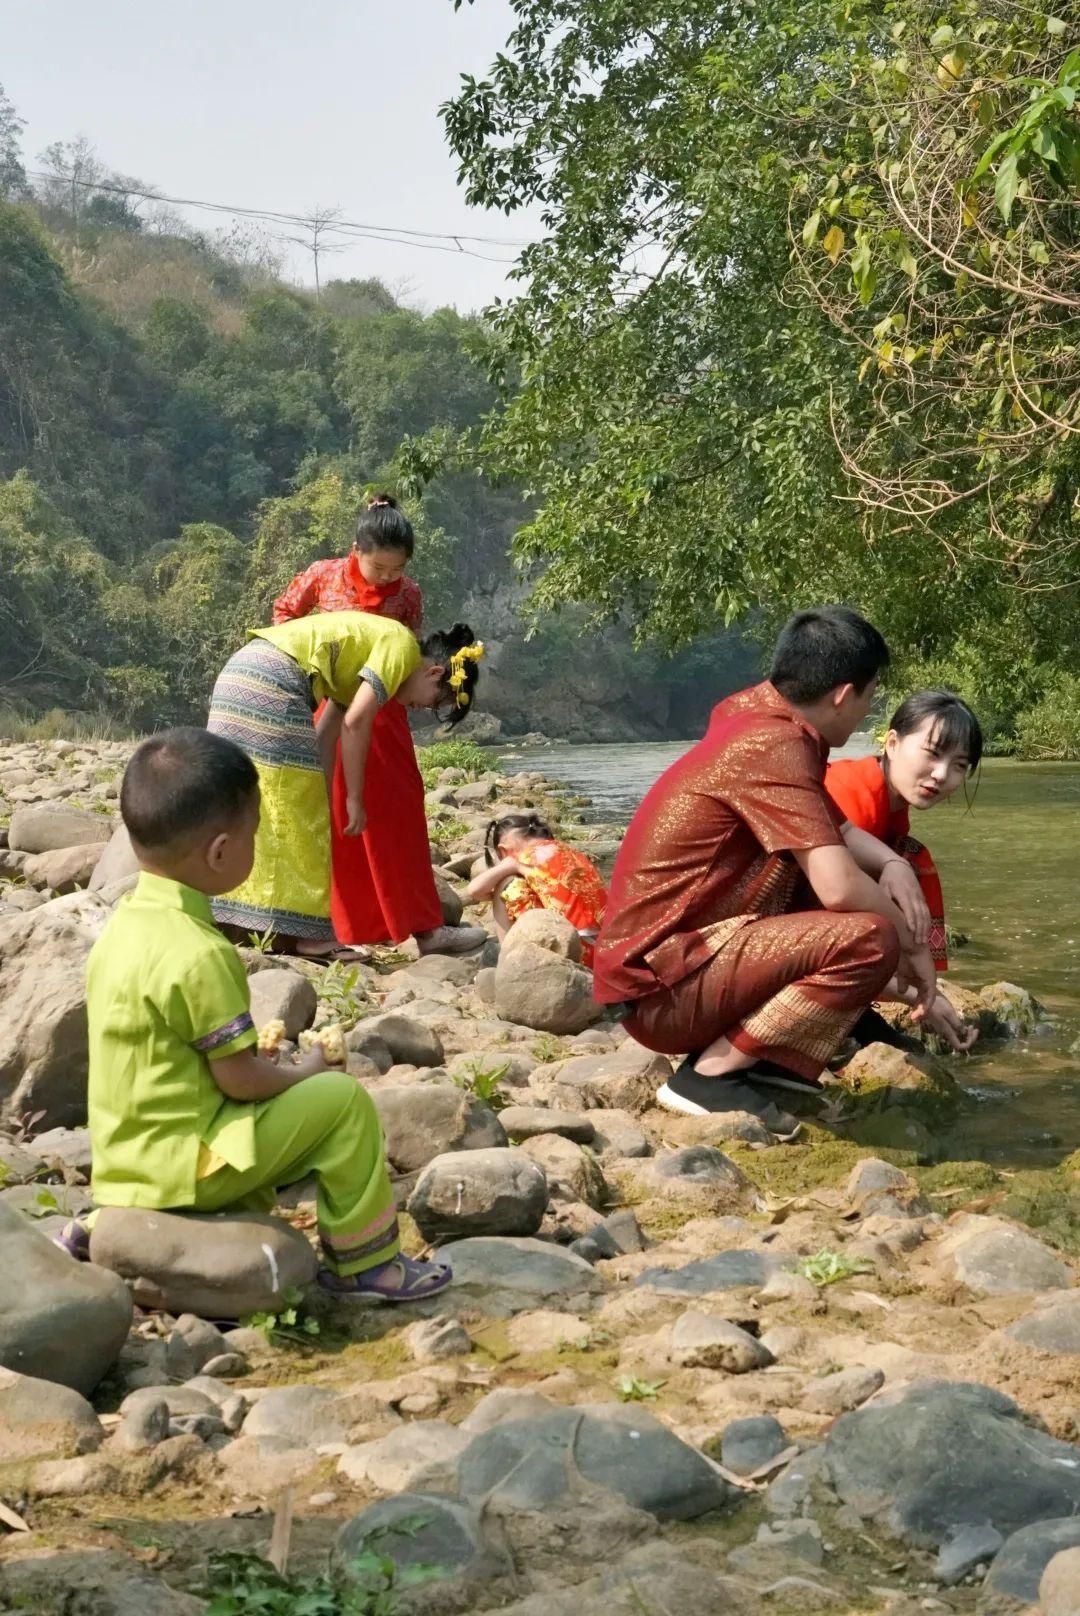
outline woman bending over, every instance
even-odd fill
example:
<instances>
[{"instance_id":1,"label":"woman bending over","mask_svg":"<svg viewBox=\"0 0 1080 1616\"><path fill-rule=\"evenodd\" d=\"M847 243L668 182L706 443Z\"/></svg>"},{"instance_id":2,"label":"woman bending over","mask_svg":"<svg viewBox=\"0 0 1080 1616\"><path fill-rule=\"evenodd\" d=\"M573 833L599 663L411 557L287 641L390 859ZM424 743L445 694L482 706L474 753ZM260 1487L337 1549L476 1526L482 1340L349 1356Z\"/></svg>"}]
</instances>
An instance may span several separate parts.
<instances>
[{"instance_id":1,"label":"woman bending over","mask_svg":"<svg viewBox=\"0 0 1080 1616\"><path fill-rule=\"evenodd\" d=\"M212 910L218 923L274 936L278 945L315 958L332 957L336 946L330 908L330 814L328 793L339 747L344 787L342 835L357 838L365 828L369 754L376 717L387 704L444 710L451 727L469 712L483 650L465 624L427 636L421 643L400 623L366 613L342 611L312 616L253 631L248 643L227 662L214 688L207 728L237 743L255 762L259 775L262 807L252 872L241 886L215 899ZM419 878L429 873L430 855L425 841ZM317 725L311 720L318 705L323 706Z\"/></svg>"}]
</instances>

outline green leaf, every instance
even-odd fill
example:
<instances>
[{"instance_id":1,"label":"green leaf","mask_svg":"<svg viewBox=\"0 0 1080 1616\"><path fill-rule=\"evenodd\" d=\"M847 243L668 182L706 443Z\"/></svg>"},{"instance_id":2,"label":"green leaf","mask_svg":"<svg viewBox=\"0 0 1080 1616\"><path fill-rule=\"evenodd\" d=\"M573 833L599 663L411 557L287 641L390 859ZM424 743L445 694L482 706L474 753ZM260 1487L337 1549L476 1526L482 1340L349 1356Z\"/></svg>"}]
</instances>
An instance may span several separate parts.
<instances>
[{"instance_id":1,"label":"green leaf","mask_svg":"<svg viewBox=\"0 0 1080 1616\"><path fill-rule=\"evenodd\" d=\"M1046 25L1046 33L1052 37L1058 37L1064 34L1067 26L1064 20L1055 16L1047 18Z\"/></svg>"},{"instance_id":2,"label":"green leaf","mask_svg":"<svg viewBox=\"0 0 1080 1616\"><path fill-rule=\"evenodd\" d=\"M955 42L955 31L950 25L941 25L932 35L930 39L931 50L938 51L948 50Z\"/></svg>"},{"instance_id":3,"label":"green leaf","mask_svg":"<svg viewBox=\"0 0 1080 1616\"><path fill-rule=\"evenodd\" d=\"M820 210L815 210L805 221L802 231L802 242L807 248L811 247L816 240L821 218Z\"/></svg>"},{"instance_id":4,"label":"green leaf","mask_svg":"<svg viewBox=\"0 0 1080 1616\"><path fill-rule=\"evenodd\" d=\"M906 241L901 241L897 251L897 265L910 279L915 280L918 274L918 264L914 254Z\"/></svg>"},{"instance_id":5,"label":"green leaf","mask_svg":"<svg viewBox=\"0 0 1080 1616\"><path fill-rule=\"evenodd\" d=\"M995 184L995 202L1006 225L1010 222L1012 210L1019 188L1020 178L1018 170L1018 160L1015 153L1011 153L1003 160L998 169Z\"/></svg>"}]
</instances>

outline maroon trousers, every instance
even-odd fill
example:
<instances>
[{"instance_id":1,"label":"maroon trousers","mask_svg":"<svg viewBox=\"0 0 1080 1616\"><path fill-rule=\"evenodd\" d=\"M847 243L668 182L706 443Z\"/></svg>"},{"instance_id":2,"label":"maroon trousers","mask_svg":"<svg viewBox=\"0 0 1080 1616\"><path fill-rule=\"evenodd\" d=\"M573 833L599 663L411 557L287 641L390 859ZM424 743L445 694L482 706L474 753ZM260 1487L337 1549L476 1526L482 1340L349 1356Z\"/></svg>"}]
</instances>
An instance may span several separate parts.
<instances>
[{"instance_id":1,"label":"maroon trousers","mask_svg":"<svg viewBox=\"0 0 1080 1616\"><path fill-rule=\"evenodd\" d=\"M624 1025L643 1046L664 1054L698 1052L722 1035L746 1053L775 1062L808 1079L815 1080L859 1016L873 1002L896 971L900 949L892 923L872 913L832 913L819 910L767 917L747 923L728 937L706 964L678 983L638 1000Z\"/></svg>"}]
</instances>

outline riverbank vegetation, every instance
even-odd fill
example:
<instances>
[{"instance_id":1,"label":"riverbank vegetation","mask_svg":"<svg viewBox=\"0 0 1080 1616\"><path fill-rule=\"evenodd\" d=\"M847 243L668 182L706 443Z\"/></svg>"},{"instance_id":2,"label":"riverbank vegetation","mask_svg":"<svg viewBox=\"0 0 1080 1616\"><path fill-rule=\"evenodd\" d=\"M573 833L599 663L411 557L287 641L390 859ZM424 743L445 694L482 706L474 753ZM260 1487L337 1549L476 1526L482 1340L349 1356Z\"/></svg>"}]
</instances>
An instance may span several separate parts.
<instances>
[{"instance_id":1,"label":"riverbank vegetation","mask_svg":"<svg viewBox=\"0 0 1080 1616\"><path fill-rule=\"evenodd\" d=\"M0 94L0 570L0 724L17 735L55 708L82 714L81 730L136 729L202 715L215 674L249 625L266 621L273 598L293 574L319 557L344 553L368 490L395 482L394 455L405 438L475 429L498 400L481 359L488 335L484 321L443 308L426 315L405 307L377 280L330 281L319 296L283 283L273 240L251 233L200 235L164 206L128 194L153 187L109 172L84 140L49 149L31 186L22 160L18 114ZM527 648L515 607L522 593L508 554L511 536L529 512L514 484L501 487L466 467L432 479L408 507L417 532L416 575L424 588L429 622L468 614L492 645L496 677L486 680L484 712L502 714L510 732L601 733L622 701L632 654L628 629L585 645L571 613L548 616ZM674 664L657 652L649 658L649 696L627 711L619 738L693 732L703 715L688 659ZM721 653L739 656L738 637L727 635ZM576 707L564 698L568 673L579 696ZM743 648L735 686L754 656Z\"/></svg>"}]
</instances>

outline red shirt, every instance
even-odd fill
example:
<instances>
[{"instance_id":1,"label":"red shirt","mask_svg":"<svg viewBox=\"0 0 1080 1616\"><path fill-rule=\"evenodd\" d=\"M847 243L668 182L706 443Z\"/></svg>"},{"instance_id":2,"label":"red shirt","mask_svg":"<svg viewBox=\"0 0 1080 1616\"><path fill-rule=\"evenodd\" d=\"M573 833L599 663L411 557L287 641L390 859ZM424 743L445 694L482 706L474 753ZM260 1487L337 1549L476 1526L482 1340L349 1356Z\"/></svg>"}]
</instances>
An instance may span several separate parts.
<instances>
[{"instance_id":1,"label":"red shirt","mask_svg":"<svg viewBox=\"0 0 1080 1616\"><path fill-rule=\"evenodd\" d=\"M419 587L411 578L404 576L388 585L371 585L364 579L356 552L351 552L346 557L317 561L294 579L274 604L272 622L278 624L308 615L313 612L365 611L401 622L415 634L419 633L422 616L422 595Z\"/></svg>"},{"instance_id":2,"label":"red shirt","mask_svg":"<svg viewBox=\"0 0 1080 1616\"><path fill-rule=\"evenodd\" d=\"M735 930L759 916L791 911L802 877L791 850L842 844L841 817L823 788L828 747L821 735L766 681L717 704L705 737L661 776L642 802L629 827L616 860L594 962L594 993L602 1004L632 1000L680 982L712 957Z\"/></svg>"}]
</instances>

